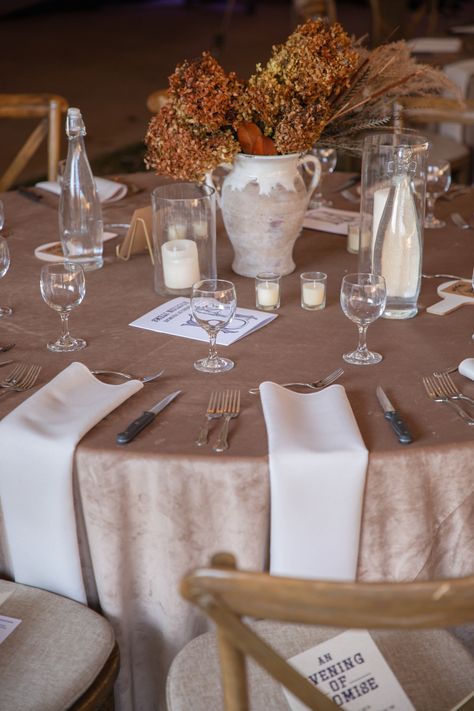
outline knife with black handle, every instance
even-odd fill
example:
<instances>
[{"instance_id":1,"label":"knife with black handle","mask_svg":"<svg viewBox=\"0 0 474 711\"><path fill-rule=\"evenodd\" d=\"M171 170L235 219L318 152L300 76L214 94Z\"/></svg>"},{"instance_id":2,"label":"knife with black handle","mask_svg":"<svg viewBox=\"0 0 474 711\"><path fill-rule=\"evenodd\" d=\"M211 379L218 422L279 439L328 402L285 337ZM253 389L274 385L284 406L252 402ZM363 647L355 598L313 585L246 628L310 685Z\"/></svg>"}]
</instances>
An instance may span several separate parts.
<instances>
[{"instance_id":1,"label":"knife with black handle","mask_svg":"<svg viewBox=\"0 0 474 711\"><path fill-rule=\"evenodd\" d=\"M148 410L144 411L140 416L129 424L124 431L117 434L116 438L117 444L127 444L141 431L154 420L158 413L162 411L177 395L181 393L181 389L170 394Z\"/></svg>"},{"instance_id":2,"label":"knife with black handle","mask_svg":"<svg viewBox=\"0 0 474 711\"><path fill-rule=\"evenodd\" d=\"M413 438L407 426L401 417L399 413L394 407L382 388L381 386L377 386L376 390L376 394L384 414L384 418L388 420L397 437L399 442L403 444L408 444L412 442Z\"/></svg>"}]
</instances>

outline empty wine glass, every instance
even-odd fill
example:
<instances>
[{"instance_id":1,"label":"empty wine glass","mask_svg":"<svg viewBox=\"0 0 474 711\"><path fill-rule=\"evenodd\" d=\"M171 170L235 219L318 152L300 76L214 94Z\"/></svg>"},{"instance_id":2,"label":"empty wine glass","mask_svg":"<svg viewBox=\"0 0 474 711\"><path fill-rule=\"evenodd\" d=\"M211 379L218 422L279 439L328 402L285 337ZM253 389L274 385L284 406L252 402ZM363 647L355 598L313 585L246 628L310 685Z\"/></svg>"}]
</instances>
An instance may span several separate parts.
<instances>
[{"instance_id":1,"label":"empty wine glass","mask_svg":"<svg viewBox=\"0 0 474 711\"><path fill-rule=\"evenodd\" d=\"M218 356L216 349L216 340L218 332L232 320L236 307L236 293L233 283L225 280L210 279L199 281L193 285L190 302L192 316L198 325L207 331L209 338L209 351L208 356L195 362L194 367L201 372L212 373L218 373L227 371L233 368L234 364L232 360Z\"/></svg>"},{"instance_id":2,"label":"empty wine glass","mask_svg":"<svg viewBox=\"0 0 474 711\"><path fill-rule=\"evenodd\" d=\"M70 335L68 321L70 311L81 303L85 295L85 278L83 268L77 264L65 263L63 264L52 264L44 266L41 271L40 288L43 299L49 307L59 312L62 326L62 332L59 338L53 342L48 342L47 346L48 350L56 352L68 352L80 350L88 345L84 339L74 338Z\"/></svg>"},{"instance_id":3,"label":"empty wine glass","mask_svg":"<svg viewBox=\"0 0 474 711\"><path fill-rule=\"evenodd\" d=\"M4 276L8 270L10 265L10 254L7 242L5 238L0 236L0 279ZM0 306L0 318L6 316L10 316L12 313L12 308L8 306Z\"/></svg>"},{"instance_id":4,"label":"empty wine glass","mask_svg":"<svg viewBox=\"0 0 474 711\"><path fill-rule=\"evenodd\" d=\"M342 310L346 316L357 324L359 335L359 340L357 350L343 355L343 359L347 362L356 365L367 365L379 363L383 358L379 353L368 351L366 343L366 332L369 325L383 314L386 302L386 286L384 277L369 273L357 273L344 276L342 281L340 299Z\"/></svg>"},{"instance_id":5,"label":"empty wine glass","mask_svg":"<svg viewBox=\"0 0 474 711\"><path fill-rule=\"evenodd\" d=\"M332 205L332 201L324 198L322 190L323 186L323 180L326 175L332 173L336 167L337 159L337 154L336 149L313 146L310 152L313 155L320 161L321 167L321 175L317 186L311 198L310 204L310 208L314 209L322 207L328 207Z\"/></svg>"},{"instance_id":6,"label":"empty wine glass","mask_svg":"<svg viewBox=\"0 0 474 711\"><path fill-rule=\"evenodd\" d=\"M449 189L451 182L451 176L450 163L444 159L437 161L429 161L426 171L426 190L427 212L424 223L424 228L439 228L443 227L447 224L434 216L434 208L437 198Z\"/></svg>"}]
</instances>

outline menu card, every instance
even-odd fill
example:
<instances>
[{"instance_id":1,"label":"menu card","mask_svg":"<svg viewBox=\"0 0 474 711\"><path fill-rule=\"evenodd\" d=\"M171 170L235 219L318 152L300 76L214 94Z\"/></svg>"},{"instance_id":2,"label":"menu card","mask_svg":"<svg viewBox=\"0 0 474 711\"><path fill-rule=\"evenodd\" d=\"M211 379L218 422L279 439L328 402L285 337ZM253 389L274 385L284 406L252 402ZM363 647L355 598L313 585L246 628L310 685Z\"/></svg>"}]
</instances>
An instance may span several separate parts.
<instances>
[{"instance_id":1,"label":"menu card","mask_svg":"<svg viewBox=\"0 0 474 711\"><path fill-rule=\"evenodd\" d=\"M190 299L186 297L177 297L163 304L135 320L129 325L157 332L208 342L209 338L205 330L194 321L190 308ZM238 307L232 320L223 328L219 331L216 344L228 346L271 322L278 315Z\"/></svg>"},{"instance_id":2,"label":"menu card","mask_svg":"<svg viewBox=\"0 0 474 711\"><path fill-rule=\"evenodd\" d=\"M345 235L347 235L349 224L359 223L360 219L359 212L324 207L307 211L302 227L311 229Z\"/></svg>"},{"instance_id":3,"label":"menu card","mask_svg":"<svg viewBox=\"0 0 474 711\"><path fill-rule=\"evenodd\" d=\"M322 692L340 707L349 711L416 711L403 690L369 633L363 630L349 630L289 659L290 663ZM306 711L307 707L283 687L284 692L292 711Z\"/></svg>"},{"instance_id":4,"label":"menu card","mask_svg":"<svg viewBox=\"0 0 474 711\"><path fill-rule=\"evenodd\" d=\"M7 617L7 616L0 615L0 643L2 643L14 630L21 622L21 620L16 618Z\"/></svg>"}]
</instances>

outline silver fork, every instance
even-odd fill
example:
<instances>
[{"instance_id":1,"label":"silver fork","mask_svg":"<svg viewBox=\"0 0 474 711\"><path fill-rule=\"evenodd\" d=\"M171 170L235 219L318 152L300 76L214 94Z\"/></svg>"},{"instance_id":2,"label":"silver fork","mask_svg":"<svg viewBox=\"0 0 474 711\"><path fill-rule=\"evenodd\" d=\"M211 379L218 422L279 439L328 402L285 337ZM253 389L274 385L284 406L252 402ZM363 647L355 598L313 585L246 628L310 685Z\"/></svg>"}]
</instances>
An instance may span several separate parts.
<instances>
[{"instance_id":1,"label":"silver fork","mask_svg":"<svg viewBox=\"0 0 474 711\"><path fill-rule=\"evenodd\" d=\"M303 387L308 388L312 390L317 390L326 387L331 384L341 376L344 372L343 368L338 368L328 375L312 383L294 382L282 384L282 387ZM250 394L257 394L259 391L259 387L255 388L251 388L249 391Z\"/></svg>"},{"instance_id":2,"label":"silver fork","mask_svg":"<svg viewBox=\"0 0 474 711\"><path fill-rule=\"evenodd\" d=\"M451 218L455 225L461 229L472 229L472 225L469 224L459 213L455 212L451 214Z\"/></svg>"},{"instance_id":3,"label":"silver fork","mask_svg":"<svg viewBox=\"0 0 474 711\"><path fill-rule=\"evenodd\" d=\"M227 442L230 420L238 416L240 412L240 390L229 390L221 394L217 408L217 412L221 414L224 419L224 423L220 432L217 440L213 447L214 451L221 452L228 448L228 440Z\"/></svg>"},{"instance_id":4,"label":"silver fork","mask_svg":"<svg viewBox=\"0 0 474 711\"><path fill-rule=\"evenodd\" d=\"M25 363L18 363L8 375L4 379L0 381L0 387L4 388L8 388L15 384L23 375L26 371L28 367Z\"/></svg>"},{"instance_id":5,"label":"silver fork","mask_svg":"<svg viewBox=\"0 0 474 711\"><path fill-rule=\"evenodd\" d=\"M209 430L211 420L217 418L221 418L221 413L216 411L218 403L218 393L219 392L215 391L211 393L205 416L206 420L200 430L197 438L195 442L196 446L202 446L206 444L208 440Z\"/></svg>"},{"instance_id":6,"label":"silver fork","mask_svg":"<svg viewBox=\"0 0 474 711\"><path fill-rule=\"evenodd\" d=\"M474 419L469 416L459 405L444 394L437 383L438 378L423 377L423 383L426 391L429 397L436 402L439 402L450 405L462 419L470 425L474 425Z\"/></svg>"},{"instance_id":7,"label":"silver fork","mask_svg":"<svg viewBox=\"0 0 474 711\"><path fill-rule=\"evenodd\" d=\"M442 390L445 395L451 399L462 400L474 405L474 400L460 391L456 386L450 375L445 372L439 374L436 376L441 386Z\"/></svg>"},{"instance_id":8,"label":"silver fork","mask_svg":"<svg viewBox=\"0 0 474 711\"><path fill-rule=\"evenodd\" d=\"M40 365L32 365L27 368L25 373L11 385L5 388L4 392L0 393L0 397L1 397L12 391L21 392L28 390L34 386L38 378L42 368Z\"/></svg>"},{"instance_id":9,"label":"silver fork","mask_svg":"<svg viewBox=\"0 0 474 711\"><path fill-rule=\"evenodd\" d=\"M341 195L348 201L354 204L358 203L360 202L360 198L356 195L351 192L347 189L341 191Z\"/></svg>"},{"instance_id":10,"label":"silver fork","mask_svg":"<svg viewBox=\"0 0 474 711\"><path fill-rule=\"evenodd\" d=\"M94 376L105 375L109 375L114 376L121 377L126 380L137 380L143 383L151 382L161 376L165 371L161 370L153 374L146 376L141 377L118 371L106 370L92 370L91 372Z\"/></svg>"}]
</instances>

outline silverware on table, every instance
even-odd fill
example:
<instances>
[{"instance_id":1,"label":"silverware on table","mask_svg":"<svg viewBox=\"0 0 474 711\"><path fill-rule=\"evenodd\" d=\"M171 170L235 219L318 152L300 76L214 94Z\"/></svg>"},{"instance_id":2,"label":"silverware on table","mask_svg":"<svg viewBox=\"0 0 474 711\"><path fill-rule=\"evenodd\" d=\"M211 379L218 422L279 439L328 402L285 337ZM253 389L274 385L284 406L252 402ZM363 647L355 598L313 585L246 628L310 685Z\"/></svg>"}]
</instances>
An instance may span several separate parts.
<instances>
[{"instance_id":1,"label":"silverware on table","mask_svg":"<svg viewBox=\"0 0 474 711\"><path fill-rule=\"evenodd\" d=\"M348 179L332 191L335 192L341 192L344 190L352 187L361 181L361 177L360 173L348 178Z\"/></svg>"},{"instance_id":2,"label":"silverware on table","mask_svg":"<svg viewBox=\"0 0 474 711\"><path fill-rule=\"evenodd\" d=\"M124 431L121 432L116 435L116 440L118 444L125 444L130 442L141 431L152 422L159 413L179 395L182 391L178 390L165 397L156 404L145 411L136 419L129 424Z\"/></svg>"},{"instance_id":3,"label":"silverware on table","mask_svg":"<svg viewBox=\"0 0 474 711\"><path fill-rule=\"evenodd\" d=\"M10 343L3 346L0 346L0 352L6 352L12 349L16 344L14 343Z\"/></svg>"},{"instance_id":4,"label":"silverware on table","mask_svg":"<svg viewBox=\"0 0 474 711\"><path fill-rule=\"evenodd\" d=\"M449 398L455 400L459 400L467 402L474 407L474 399L466 395L457 387L449 374L445 372L442 373L433 373L435 376L443 393Z\"/></svg>"},{"instance_id":5,"label":"silverware on table","mask_svg":"<svg viewBox=\"0 0 474 711\"><path fill-rule=\"evenodd\" d=\"M422 277L427 279L438 278L442 278L458 280L465 280L469 281L469 279L465 277L456 276L456 275L440 273L438 274L428 274L422 273Z\"/></svg>"},{"instance_id":6,"label":"silverware on table","mask_svg":"<svg viewBox=\"0 0 474 711\"><path fill-rule=\"evenodd\" d=\"M199 432L198 436L195 442L196 446L202 446L206 444L208 440L209 430L211 420L221 417L221 413L217 412L217 408L219 395L217 391L211 393L207 408L206 410L205 421Z\"/></svg>"},{"instance_id":7,"label":"silverware on table","mask_svg":"<svg viewBox=\"0 0 474 711\"><path fill-rule=\"evenodd\" d=\"M452 366L454 367L449 367L439 371L434 371L433 374L436 378L443 374L449 374L458 371L458 366Z\"/></svg>"},{"instance_id":8,"label":"silverware on table","mask_svg":"<svg viewBox=\"0 0 474 711\"><path fill-rule=\"evenodd\" d=\"M0 388L6 388L11 387L12 384L16 383L19 378L23 376L26 371L28 367L26 364L20 362L15 366L11 372L0 381Z\"/></svg>"},{"instance_id":9,"label":"silverware on table","mask_svg":"<svg viewBox=\"0 0 474 711\"><path fill-rule=\"evenodd\" d=\"M474 229L473 225L468 223L460 214L461 213L454 212L452 213L451 214L451 218L453 222L458 228L463 229Z\"/></svg>"},{"instance_id":10,"label":"silverware on table","mask_svg":"<svg viewBox=\"0 0 474 711\"><path fill-rule=\"evenodd\" d=\"M311 390L316 390L321 389L331 384L336 380L344 373L343 369L339 367L328 375L316 381L311 383L299 382L293 382L289 383L281 384L281 387L291 388L294 387L298 387L307 388ZM259 387L249 389L249 394L259 394Z\"/></svg>"},{"instance_id":11,"label":"silverware on table","mask_svg":"<svg viewBox=\"0 0 474 711\"><path fill-rule=\"evenodd\" d=\"M161 376L165 371L161 370L156 373L146 376L141 377L132 375L128 373L124 373L119 371L105 370L92 370L91 373L96 376L105 375L120 377L126 380L137 380L143 383L148 383L153 381Z\"/></svg>"},{"instance_id":12,"label":"silverware on table","mask_svg":"<svg viewBox=\"0 0 474 711\"><path fill-rule=\"evenodd\" d=\"M348 201L354 204L358 204L360 201L360 197L349 191L351 190L347 189L346 189L341 191L341 195Z\"/></svg>"},{"instance_id":13,"label":"silverware on table","mask_svg":"<svg viewBox=\"0 0 474 711\"><path fill-rule=\"evenodd\" d=\"M22 371L21 375L17 376L11 380L9 385L2 384L4 391L0 395L1 397L12 391L21 392L31 389L35 385L43 366L35 365L37 364L26 366L26 370Z\"/></svg>"},{"instance_id":14,"label":"silverware on table","mask_svg":"<svg viewBox=\"0 0 474 711\"><path fill-rule=\"evenodd\" d=\"M401 444L407 444L412 442L413 438L407 426L401 417L399 413L392 404L381 386L377 386L376 393L379 403L384 413L385 420L387 419Z\"/></svg>"},{"instance_id":15,"label":"silverware on table","mask_svg":"<svg viewBox=\"0 0 474 711\"><path fill-rule=\"evenodd\" d=\"M429 398L436 402L439 402L451 406L462 419L469 425L474 425L474 419L470 417L466 411L458 405L458 403L446 396L438 385L438 377L423 377L423 383L426 391Z\"/></svg>"},{"instance_id":16,"label":"silverware on table","mask_svg":"<svg viewBox=\"0 0 474 711\"><path fill-rule=\"evenodd\" d=\"M212 449L217 452L222 452L228 448L228 435L230 420L238 416L240 412L240 390L229 390L221 393L217 407L217 411L221 414L224 420L224 423L220 432L217 440Z\"/></svg>"},{"instance_id":17,"label":"silverware on table","mask_svg":"<svg viewBox=\"0 0 474 711\"><path fill-rule=\"evenodd\" d=\"M0 367L2 367L6 365L12 364L15 361L11 360L6 360L8 361L0 361Z\"/></svg>"}]
</instances>

